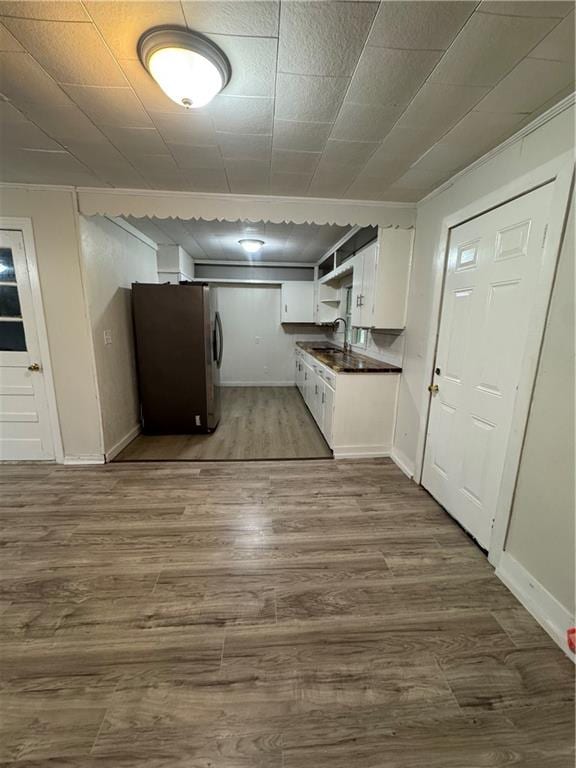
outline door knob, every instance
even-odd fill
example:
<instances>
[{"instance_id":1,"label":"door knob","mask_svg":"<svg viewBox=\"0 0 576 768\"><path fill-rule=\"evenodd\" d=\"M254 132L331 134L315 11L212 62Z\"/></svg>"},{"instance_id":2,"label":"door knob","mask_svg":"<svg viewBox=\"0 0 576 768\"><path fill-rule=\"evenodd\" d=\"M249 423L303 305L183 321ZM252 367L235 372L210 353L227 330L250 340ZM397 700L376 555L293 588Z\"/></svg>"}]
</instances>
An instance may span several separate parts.
<instances>
[{"instance_id":1,"label":"door knob","mask_svg":"<svg viewBox=\"0 0 576 768\"><path fill-rule=\"evenodd\" d=\"M36 363L33 363L28 366L28 370L30 371L37 372L41 370L41 368L40 364Z\"/></svg>"},{"instance_id":2,"label":"door knob","mask_svg":"<svg viewBox=\"0 0 576 768\"><path fill-rule=\"evenodd\" d=\"M439 391L439 386L436 384L432 384L428 386L428 391L432 393L435 393Z\"/></svg>"}]
</instances>

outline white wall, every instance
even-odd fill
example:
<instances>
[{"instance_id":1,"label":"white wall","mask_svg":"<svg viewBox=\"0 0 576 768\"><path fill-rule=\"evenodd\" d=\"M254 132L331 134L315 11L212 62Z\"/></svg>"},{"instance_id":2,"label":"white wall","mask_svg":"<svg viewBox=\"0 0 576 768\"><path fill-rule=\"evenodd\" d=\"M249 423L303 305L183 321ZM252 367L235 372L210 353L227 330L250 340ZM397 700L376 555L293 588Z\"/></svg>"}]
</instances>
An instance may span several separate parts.
<instances>
[{"instance_id":1,"label":"white wall","mask_svg":"<svg viewBox=\"0 0 576 768\"><path fill-rule=\"evenodd\" d=\"M80 222L82 253L86 277L86 292L93 340L100 400L104 449L106 454L118 449L139 427L139 408L134 353L131 302L131 283L136 282L157 282L157 261L156 250L113 222L103 217L81 217ZM105 343L105 332L110 335L111 343Z\"/></svg>"},{"instance_id":2,"label":"white wall","mask_svg":"<svg viewBox=\"0 0 576 768\"><path fill-rule=\"evenodd\" d=\"M442 223L447 216L572 148L574 143L574 107L563 112L479 167L459 178L447 189L418 206L411 278L410 283L403 369L400 388L394 446L395 452L410 471L414 469L419 431L426 414L421 411L423 392L428 383L430 371L426 370L425 359L429 328L432 322L433 287L439 270L443 270L443 264L436 258Z\"/></svg>"},{"instance_id":3,"label":"white wall","mask_svg":"<svg viewBox=\"0 0 576 768\"><path fill-rule=\"evenodd\" d=\"M574 467L575 463L574 426L575 347L574 310L575 249L574 244L574 201L559 262L530 413L505 550L574 616L575 606L575 540Z\"/></svg>"},{"instance_id":4,"label":"white wall","mask_svg":"<svg viewBox=\"0 0 576 768\"><path fill-rule=\"evenodd\" d=\"M315 326L282 326L280 322L280 287L260 286L218 285L217 290L218 308L222 319L224 335L224 352L221 373L223 385L270 385L285 386L294 384L295 376L293 351L295 340L325 340L325 334Z\"/></svg>"},{"instance_id":5,"label":"white wall","mask_svg":"<svg viewBox=\"0 0 576 768\"><path fill-rule=\"evenodd\" d=\"M0 216L30 218L32 223L50 352L64 454L67 459L97 459L103 455L95 369L92 351L90 327L84 300L75 198L71 189L44 189L29 187L0 187Z\"/></svg>"},{"instance_id":6,"label":"white wall","mask_svg":"<svg viewBox=\"0 0 576 768\"><path fill-rule=\"evenodd\" d=\"M182 280L190 280L194 278L194 262L191 256L179 245L157 245L157 261L158 277L161 282L168 282L176 284Z\"/></svg>"}]
</instances>

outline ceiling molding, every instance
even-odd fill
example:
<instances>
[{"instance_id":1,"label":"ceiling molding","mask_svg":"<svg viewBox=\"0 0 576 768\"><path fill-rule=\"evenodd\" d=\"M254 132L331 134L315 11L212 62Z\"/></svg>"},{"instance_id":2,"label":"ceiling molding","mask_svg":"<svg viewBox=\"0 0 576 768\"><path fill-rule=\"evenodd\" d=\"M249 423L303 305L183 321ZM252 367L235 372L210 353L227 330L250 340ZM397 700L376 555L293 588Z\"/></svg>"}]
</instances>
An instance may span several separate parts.
<instances>
[{"instance_id":1,"label":"ceiling molding","mask_svg":"<svg viewBox=\"0 0 576 768\"><path fill-rule=\"evenodd\" d=\"M305 224L335 224L341 226L359 225L364 226L411 226L415 220L415 203L386 203L374 201L355 201L336 199L240 195L142 190L120 190L88 188L77 188L79 212L85 215L122 216L132 216L136 218L153 217L164 219L238 221Z\"/></svg>"}]
</instances>

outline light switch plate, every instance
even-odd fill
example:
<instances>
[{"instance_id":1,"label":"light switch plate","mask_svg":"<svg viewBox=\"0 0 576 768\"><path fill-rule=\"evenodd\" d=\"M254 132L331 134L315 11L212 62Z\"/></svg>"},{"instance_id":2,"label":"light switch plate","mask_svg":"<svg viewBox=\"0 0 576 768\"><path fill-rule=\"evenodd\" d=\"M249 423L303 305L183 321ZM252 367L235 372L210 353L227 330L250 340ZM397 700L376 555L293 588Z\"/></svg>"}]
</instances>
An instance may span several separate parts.
<instances>
[{"instance_id":1,"label":"light switch plate","mask_svg":"<svg viewBox=\"0 0 576 768\"><path fill-rule=\"evenodd\" d=\"M104 344L107 345L111 345L112 343L112 331L109 329L105 330L104 331Z\"/></svg>"}]
</instances>

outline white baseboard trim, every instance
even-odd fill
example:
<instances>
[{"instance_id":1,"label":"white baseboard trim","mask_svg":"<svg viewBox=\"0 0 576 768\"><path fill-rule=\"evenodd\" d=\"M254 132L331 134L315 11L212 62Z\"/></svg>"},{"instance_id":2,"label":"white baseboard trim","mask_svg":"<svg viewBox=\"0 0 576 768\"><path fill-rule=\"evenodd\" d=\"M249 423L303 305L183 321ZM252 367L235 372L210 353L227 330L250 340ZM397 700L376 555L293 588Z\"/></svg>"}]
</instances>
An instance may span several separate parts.
<instances>
[{"instance_id":1,"label":"white baseboard trim","mask_svg":"<svg viewBox=\"0 0 576 768\"><path fill-rule=\"evenodd\" d=\"M414 477L414 465L402 452L397 449L393 447L390 453L390 456L394 462L400 469L408 478L413 479Z\"/></svg>"},{"instance_id":2,"label":"white baseboard trim","mask_svg":"<svg viewBox=\"0 0 576 768\"><path fill-rule=\"evenodd\" d=\"M141 433L141 425L137 424L131 428L128 433L113 445L105 454L105 458L107 462L112 460L131 442Z\"/></svg>"},{"instance_id":3,"label":"white baseboard trim","mask_svg":"<svg viewBox=\"0 0 576 768\"><path fill-rule=\"evenodd\" d=\"M572 661L575 661L575 656L567 647L566 630L574 625L574 619L566 608L515 559L508 552L504 551L496 570L496 574L528 611Z\"/></svg>"},{"instance_id":4,"label":"white baseboard trim","mask_svg":"<svg viewBox=\"0 0 576 768\"><path fill-rule=\"evenodd\" d=\"M221 382L221 387L295 387L296 385L294 380L290 381L258 381L248 382L244 381L232 382Z\"/></svg>"},{"instance_id":5,"label":"white baseboard trim","mask_svg":"<svg viewBox=\"0 0 576 768\"><path fill-rule=\"evenodd\" d=\"M95 454L93 455L81 455L73 456L65 455L63 461L63 465L84 465L105 464L105 456L102 454Z\"/></svg>"},{"instance_id":6,"label":"white baseboard trim","mask_svg":"<svg viewBox=\"0 0 576 768\"><path fill-rule=\"evenodd\" d=\"M369 458L390 457L390 447L385 445L369 445L365 446L361 445L354 445L350 446L333 446L334 459L363 458Z\"/></svg>"}]
</instances>

